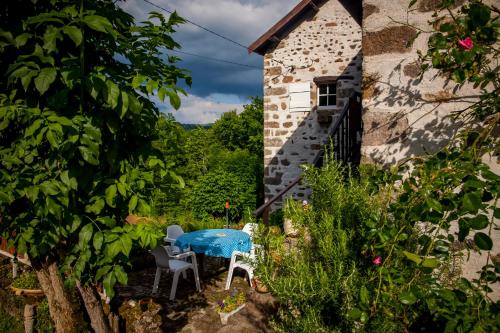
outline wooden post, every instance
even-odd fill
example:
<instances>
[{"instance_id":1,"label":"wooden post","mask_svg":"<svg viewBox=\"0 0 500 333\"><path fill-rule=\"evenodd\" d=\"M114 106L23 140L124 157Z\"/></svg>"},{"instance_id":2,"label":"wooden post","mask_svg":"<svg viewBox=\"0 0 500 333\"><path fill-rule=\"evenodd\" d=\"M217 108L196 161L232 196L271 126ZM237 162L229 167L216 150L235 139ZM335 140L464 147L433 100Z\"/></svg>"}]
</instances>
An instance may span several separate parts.
<instances>
[{"instance_id":1,"label":"wooden post","mask_svg":"<svg viewBox=\"0 0 500 333\"><path fill-rule=\"evenodd\" d=\"M35 305L31 304L26 304L24 308L24 321L25 333L33 333L34 331L34 325L36 314L35 309Z\"/></svg>"},{"instance_id":2,"label":"wooden post","mask_svg":"<svg viewBox=\"0 0 500 333\"><path fill-rule=\"evenodd\" d=\"M17 278L18 276L18 263L16 259L14 258L11 259L12 269L12 274L13 278Z\"/></svg>"},{"instance_id":3,"label":"wooden post","mask_svg":"<svg viewBox=\"0 0 500 333\"><path fill-rule=\"evenodd\" d=\"M264 211L262 215L263 219L263 221L266 227L269 227L269 208L270 210L269 206L267 206Z\"/></svg>"}]
</instances>

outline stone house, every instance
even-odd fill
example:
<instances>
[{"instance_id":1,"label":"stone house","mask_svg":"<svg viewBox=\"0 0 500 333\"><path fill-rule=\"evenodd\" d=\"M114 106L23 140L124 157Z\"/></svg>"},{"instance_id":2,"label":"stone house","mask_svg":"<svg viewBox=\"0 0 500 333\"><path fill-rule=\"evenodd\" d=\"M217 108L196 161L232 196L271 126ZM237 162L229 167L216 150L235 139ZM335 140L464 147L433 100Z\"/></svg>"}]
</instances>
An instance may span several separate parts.
<instances>
[{"instance_id":1,"label":"stone house","mask_svg":"<svg viewBox=\"0 0 500 333\"><path fill-rule=\"evenodd\" d=\"M300 165L314 161L323 143L328 139L331 128L351 93L355 91L362 94L362 130L359 149L362 162L391 165L407 157L436 151L456 133L458 126L448 115L455 111L465 109L478 99L478 91L466 86L458 90L433 70L428 71L421 77L417 51L427 52L428 33L418 34L416 30L429 31L433 15L441 0L418 0L409 11L409 0L302 0L281 20L249 46L249 51L264 56L264 181L266 198L270 199L290 184L301 172ZM472 254L463 275L470 278L475 275L488 257ZM308 196L307 189L298 184L286 194L300 198ZM484 160L496 174L500 174L500 165L495 157L485 156ZM499 253L500 232L493 234L495 244L492 253ZM500 288L495 288L495 297L500 299ZM485 0L492 5L496 0ZM456 1L457 7L465 1Z\"/></svg>"},{"instance_id":2,"label":"stone house","mask_svg":"<svg viewBox=\"0 0 500 333\"><path fill-rule=\"evenodd\" d=\"M303 0L250 46L249 51L262 55L264 59L264 180L266 197L270 199L301 173L300 165L314 160L323 144L328 141L331 126L354 90L362 94L363 122L360 150L361 161L386 165L394 164L406 157L435 151L455 132L456 126L445 117L452 112L466 107L476 100L477 93L472 89L462 89L457 92L441 77L431 70L420 79L417 50L426 51L428 34L417 35L417 29L428 30L430 20L441 0L418 0L412 11L408 10L409 0ZM290 193L297 198L307 196L307 189L297 186ZM409 47L408 42L413 40L413 44Z\"/></svg>"},{"instance_id":3,"label":"stone house","mask_svg":"<svg viewBox=\"0 0 500 333\"><path fill-rule=\"evenodd\" d=\"M329 139L329 129L337 115L347 102L352 91L361 91L362 62L361 50L362 46L361 1L320 1L304 0L249 47L249 51L264 55L264 149L265 169L264 173L265 193L268 199L301 174L300 164L313 162L321 147ZM293 191L293 196L302 197L307 195L305 188L298 186Z\"/></svg>"}]
</instances>

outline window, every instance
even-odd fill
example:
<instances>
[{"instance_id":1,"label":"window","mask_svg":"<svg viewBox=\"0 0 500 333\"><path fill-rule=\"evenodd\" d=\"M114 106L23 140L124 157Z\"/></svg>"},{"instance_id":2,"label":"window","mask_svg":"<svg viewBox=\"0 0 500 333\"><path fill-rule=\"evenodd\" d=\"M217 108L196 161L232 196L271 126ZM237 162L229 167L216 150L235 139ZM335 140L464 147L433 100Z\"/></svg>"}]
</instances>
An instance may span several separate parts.
<instances>
[{"instance_id":1,"label":"window","mask_svg":"<svg viewBox=\"0 0 500 333\"><path fill-rule=\"evenodd\" d=\"M336 107L337 97L337 86L335 81L330 83L322 83L318 84L318 109L326 109Z\"/></svg>"}]
</instances>

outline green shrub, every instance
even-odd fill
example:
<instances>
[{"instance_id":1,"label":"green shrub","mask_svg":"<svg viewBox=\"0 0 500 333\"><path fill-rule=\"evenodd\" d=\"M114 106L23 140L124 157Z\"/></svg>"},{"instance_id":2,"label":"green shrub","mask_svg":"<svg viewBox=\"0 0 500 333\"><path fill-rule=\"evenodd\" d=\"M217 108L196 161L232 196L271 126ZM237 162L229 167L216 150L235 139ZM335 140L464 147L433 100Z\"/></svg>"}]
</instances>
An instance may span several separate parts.
<instances>
[{"instance_id":1,"label":"green shrub","mask_svg":"<svg viewBox=\"0 0 500 333\"><path fill-rule=\"evenodd\" d=\"M255 190L255 183L250 183L237 174L218 169L217 171L212 171L201 177L192 190L190 196L190 207L196 217L200 219L204 219L210 216L217 217L225 217L225 211L224 206L227 199L230 203L229 218L232 221L237 221L243 216L244 212L247 207L251 209L255 208L256 203Z\"/></svg>"},{"instance_id":2,"label":"green shrub","mask_svg":"<svg viewBox=\"0 0 500 333\"><path fill-rule=\"evenodd\" d=\"M44 300L39 304L38 305L36 309L36 319L35 328L38 333L50 333L54 332L54 329L52 320L51 320L49 311L48 302L46 298L44 298Z\"/></svg>"},{"instance_id":3,"label":"green shrub","mask_svg":"<svg viewBox=\"0 0 500 333\"><path fill-rule=\"evenodd\" d=\"M415 169L401 186L395 187L395 180L402 179L400 175L362 168L360 178L346 177L347 172L336 161L328 161L322 169L310 168L306 170L306 179L312 190L311 202L304 208L300 202L288 201L285 206L285 216L292 219L299 232L299 238L291 245L282 241L282 236L270 233L258 240L268 248L267 255L262 258L257 268L258 275L280 301L280 309L274 321L277 330L283 332L301 332L305 326L312 331L329 331L404 332L426 329L434 331L492 332L497 330L500 317L500 303L491 301L487 294L491 290L488 285L497 282L500 265L486 265L478 280L469 281L459 277L460 271L450 275L450 258L458 254L453 253L449 219L460 215L443 214L433 222L433 228L423 229L422 222L429 218L435 219L436 215L427 204L436 193L427 191L431 185L440 184L440 195L447 199L463 202L463 192L471 190L466 186L457 191L463 173L470 173L475 168L465 163L465 157L438 163L436 159L441 154L427 158L422 165L415 163ZM480 188L497 195L483 165L479 162L475 166L485 175ZM443 205L443 210L454 210L461 205ZM467 168L462 169L448 165L457 161ZM460 211L471 219L470 211ZM483 249L487 245L479 243L478 247ZM486 203L482 209L492 209ZM452 199L447 195L448 191L454 195ZM484 195L482 200L491 200ZM417 173L421 179L413 178Z\"/></svg>"},{"instance_id":4,"label":"green shrub","mask_svg":"<svg viewBox=\"0 0 500 333\"><path fill-rule=\"evenodd\" d=\"M13 281L12 286L16 288L25 289L40 289L40 285L35 271L28 271L21 274Z\"/></svg>"}]
</instances>

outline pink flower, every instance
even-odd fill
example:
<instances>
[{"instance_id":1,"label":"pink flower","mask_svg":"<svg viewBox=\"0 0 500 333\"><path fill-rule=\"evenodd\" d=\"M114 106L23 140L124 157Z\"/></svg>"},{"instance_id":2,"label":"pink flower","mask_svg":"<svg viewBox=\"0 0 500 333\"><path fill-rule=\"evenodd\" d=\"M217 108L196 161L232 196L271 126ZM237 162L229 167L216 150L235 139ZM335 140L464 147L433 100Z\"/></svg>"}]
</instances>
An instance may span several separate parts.
<instances>
[{"instance_id":1,"label":"pink flower","mask_svg":"<svg viewBox=\"0 0 500 333\"><path fill-rule=\"evenodd\" d=\"M458 41L458 43L459 47L465 50L469 50L473 48L474 44L473 45L473 40L469 37L465 37L467 38Z\"/></svg>"},{"instance_id":2,"label":"pink flower","mask_svg":"<svg viewBox=\"0 0 500 333\"><path fill-rule=\"evenodd\" d=\"M379 266L382 264L382 260L381 256L376 256L372 261L374 265Z\"/></svg>"}]
</instances>

